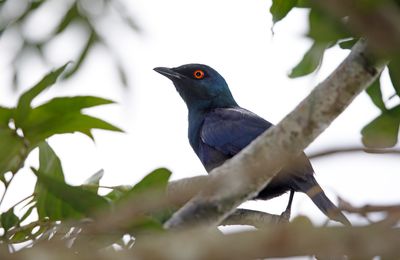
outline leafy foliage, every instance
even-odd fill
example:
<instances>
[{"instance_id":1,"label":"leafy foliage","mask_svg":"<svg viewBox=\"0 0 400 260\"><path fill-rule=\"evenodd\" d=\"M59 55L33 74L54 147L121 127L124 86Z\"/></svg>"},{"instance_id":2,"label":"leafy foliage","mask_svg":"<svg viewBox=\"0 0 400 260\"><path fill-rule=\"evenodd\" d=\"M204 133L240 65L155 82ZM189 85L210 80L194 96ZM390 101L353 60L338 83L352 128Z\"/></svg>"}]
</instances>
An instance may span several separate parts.
<instances>
[{"instance_id":1,"label":"leafy foliage","mask_svg":"<svg viewBox=\"0 0 400 260\"><path fill-rule=\"evenodd\" d=\"M18 243L26 241L35 241L39 239L51 239L57 233L61 232L59 221L76 220L78 225L82 225L81 221L92 217L95 212L112 210L113 206L129 197L140 196L143 192L154 191L163 195L171 173L168 169L161 168L152 172L141 181L132 187L108 187L113 190L105 195L98 195L100 181L104 174L102 170L94 174L80 186L73 186L66 183L61 161L54 151L45 140L56 134L80 132L92 138L91 130L98 129L117 131L122 130L105 121L82 113L82 109L114 103L112 101L102 98L91 96L57 97L37 106L32 105L33 100L52 85L62 76L69 72L66 69L69 64L65 65L51 72L31 88L22 94L15 107L11 108L0 107L0 144L2 148L0 152L0 179L4 184L7 192L14 175L18 173L30 152L37 147L39 148L39 169L31 168L38 179L33 194L26 199L18 203L0 215L0 227L4 230L2 240L8 243ZM165 210L151 215L144 215L132 221L130 230L134 233L162 230ZM16 212L17 205L24 203L21 217ZM34 217L37 212L37 219L27 224L22 223ZM4 178L7 172L12 172L12 178ZM75 239L77 234L64 237L68 239ZM70 232L75 226L69 226ZM112 239L111 244L116 241Z\"/></svg>"},{"instance_id":2,"label":"leafy foliage","mask_svg":"<svg viewBox=\"0 0 400 260\"><path fill-rule=\"evenodd\" d=\"M47 75L34 86L21 95L16 108L0 108L0 141L2 148L0 152L0 179L8 171L15 173L21 168L25 159L31 151L47 138L53 135L67 133L80 132L92 138L91 129L101 129L115 131L121 131L120 129L100 119L83 114L81 110L85 108L114 103L112 101L101 98L88 96L80 97L70 97L56 98L36 107L32 107L31 102L46 89L52 86L60 75L65 71L67 64Z\"/></svg>"},{"instance_id":3,"label":"leafy foliage","mask_svg":"<svg viewBox=\"0 0 400 260\"><path fill-rule=\"evenodd\" d=\"M46 232L53 229L57 221L69 219L79 219L90 216L95 209L109 208L109 199L97 194L102 173L97 173L88 180L86 184L94 185L89 188L84 185L74 187L65 182L64 174L60 160L50 146L46 143L46 139L56 134L79 132L83 133L92 138L91 129L100 129L116 131L122 130L100 119L82 113L82 109L113 103L112 101L102 98L90 96L58 97L44 103L36 107L32 106L32 101L45 90L51 87L66 70L68 64L65 65L51 72L36 84L21 95L16 106L12 108L0 107L0 160L0 180L5 186L4 196L7 191L12 180L22 167L27 157L34 148L39 147L39 160L40 166L38 170L31 168L37 177L37 181L34 193L25 200L18 203L1 214L0 224L4 231L3 238L14 243L35 239L41 236ZM16 205L25 203L25 211L20 218L15 212ZM39 220L26 225L22 225L36 211ZM7 172L12 172L12 178L4 178ZM35 227L40 227L36 231Z\"/></svg>"},{"instance_id":4,"label":"leafy foliage","mask_svg":"<svg viewBox=\"0 0 400 260\"><path fill-rule=\"evenodd\" d=\"M101 31L101 23L103 18L113 15L117 15L130 30L136 33L140 32L139 27L132 17L128 16L126 12L126 8L117 0L109 0L87 1L78 0L68 1L58 1L58 8L52 8L55 1L47 0L38 1L24 0L15 1L11 0L0 1L0 35L4 33L14 34L19 37L7 39L15 46L19 46L19 50L13 56L11 62L14 83L14 87L18 86L21 62L33 53L45 64L47 63L46 48L52 40L61 37L72 28L79 27L85 34L85 41L77 56L73 59L74 61L72 69L65 74L65 79L74 76L79 70L87 59L92 49L99 45L103 46L112 57L115 63L115 68L120 78L121 82L124 86L128 86L126 71L119 58L107 44L107 34ZM50 32L46 36L38 37L36 32L42 31L40 27L27 31L24 27L34 16L46 12L59 12L58 18L49 20L47 24L52 27ZM118 24L111 24L109 26L118 27ZM35 32L34 36L31 32Z\"/></svg>"},{"instance_id":5,"label":"leafy foliage","mask_svg":"<svg viewBox=\"0 0 400 260\"><path fill-rule=\"evenodd\" d=\"M354 44L361 38L348 30L347 22L353 18L350 16L344 16L338 19L320 8L311 1L282 1L274 0L270 10L273 22L276 23L282 19L294 8L305 8L309 9L309 20L308 18L309 30L307 35L313 42L310 48L304 55L301 61L290 72L289 77L293 78L305 76L310 74L316 72L322 63L325 51L334 46L338 46L343 49L351 49ZM397 144L398 140L400 119L397 107L387 110L385 102L382 98L380 79L377 79L366 91L372 101L380 110L381 114L362 129L362 140L365 146L381 148L391 147ZM396 95L400 98L400 57L396 56L391 59L388 67L389 75ZM392 1L389 0L380 2L372 1L356 1L355 4L360 6L366 12L374 8L378 8L382 5ZM392 2L400 7L400 2Z\"/></svg>"}]
</instances>

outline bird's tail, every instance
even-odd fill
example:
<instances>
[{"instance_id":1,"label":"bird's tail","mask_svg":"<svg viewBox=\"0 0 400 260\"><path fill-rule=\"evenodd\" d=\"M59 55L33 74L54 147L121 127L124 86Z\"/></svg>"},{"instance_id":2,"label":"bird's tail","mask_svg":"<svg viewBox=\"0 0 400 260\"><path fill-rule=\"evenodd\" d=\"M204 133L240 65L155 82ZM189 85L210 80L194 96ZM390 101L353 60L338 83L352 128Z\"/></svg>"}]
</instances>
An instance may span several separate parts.
<instances>
[{"instance_id":1,"label":"bird's tail","mask_svg":"<svg viewBox=\"0 0 400 260\"><path fill-rule=\"evenodd\" d=\"M347 226L351 226L350 221L346 217L340 210L340 209L336 207L326 195L322 189L312 176L313 182L312 180L313 185L309 182L305 183L301 182L302 183L297 183L298 188L309 196L317 207L329 218L333 220L337 221Z\"/></svg>"}]
</instances>

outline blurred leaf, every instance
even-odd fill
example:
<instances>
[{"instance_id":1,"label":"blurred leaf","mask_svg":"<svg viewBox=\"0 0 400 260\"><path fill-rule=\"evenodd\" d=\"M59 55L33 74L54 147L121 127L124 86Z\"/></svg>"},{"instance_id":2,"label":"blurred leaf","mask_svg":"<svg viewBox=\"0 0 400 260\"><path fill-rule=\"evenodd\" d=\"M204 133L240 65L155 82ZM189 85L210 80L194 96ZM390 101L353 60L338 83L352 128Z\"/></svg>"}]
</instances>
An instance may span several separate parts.
<instances>
[{"instance_id":1,"label":"blurred leaf","mask_svg":"<svg viewBox=\"0 0 400 260\"><path fill-rule=\"evenodd\" d=\"M349 39L351 40L346 40L342 41L339 43L339 47L343 49L352 49L352 47L356 44L359 39Z\"/></svg>"},{"instance_id":2,"label":"blurred leaf","mask_svg":"<svg viewBox=\"0 0 400 260\"><path fill-rule=\"evenodd\" d=\"M400 96L400 57L397 57L393 59L389 62L388 69L391 81L393 86L395 90L397 95Z\"/></svg>"},{"instance_id":3,"label":"blurred leaf","mask_svg":"<svg viewBox=\"0 0 400 260\"><path fill-rule=\"evenodd\" d=\"M46 185L39 181L35 185L35 194L37 211L40 219L44 219L48 218L53 221L58 220L62 220L68 218L80 217L82 215L68 204L56 196L50 191ZM65 179L60 160L57 156L53 150L46 142L42 142L39 146L39 158L40 164L38 174L42 176L47 175L60 182L65 184Z\"/></svg>"},{"instance_id":4,"label":"blurred leaf","mask_svg":"<svg viewBox=\"0 0 400 260\"><path fill-rule=\"evenodd\" d=\"M308 36L312 38L317 42L322 43L329 43L338 41L340 39L350 38L352 35L344 29L344 26L335 19L330 16L330 14L323 12L316 8L312 8L309 17L309 31Z\"/></svg>"},{"instance_id":5,"label":"blurred leaf","mask_svg":"<svg viewBox=\"0 0 400 260\"><path fill-rule=\"evenodd\" d=\"M297 0L297 2L296 7L301 8L311 8L312 6L311 0Z\"/></svg>"},{"instance_id":6,"label":"blurred leaf","mask_svg":"<svg viewBox=\"0 0 400 260\"><path fill-rule=\"evenodd\" d=\"M381 148L393 147L397 143L398 139L399 128L400 120L400 106L397 106L383 113L363 128L361 132L362 134L362 139L363 143L366 147Z\"/></svg>"},{"instance_id":7,"label":"blurred leaf","mask_svg":"<svg viewBox=\"0 0 400 260\"><path fill-rule=\"evenodd\" d=\"M117 70L119 78L124 87L128 87L128 82L127 75L122 65L118 62L116 65Z\"/></svg>"},{"instance_id":8,"label":"blurred leaf","mask_svg":"<svg viewBox=\"0 0 400 260\"><path fill-rule=\"evenodd\" d=\"M40 81L34 86L20 96L17 107L15 113L15 120L16 126L27 117L31 108L31 103L33 99L47 88L54 84L60 75L62 74L69 63L66 64L59 68L53 71L48 74Z\"/></svg>"},{"instance_id":9,"label":"blurred leaf","mask_svg":"<svg viewBox=\"0 0 400 260\"><path fill-rule=\"evenodd\" d=\"M38 170L32 169L35 174L37 175L39 183L43 185L48 192L63 202L61 205L63 207L70 206L68 207L74 210L74 213L67 217L77 217L88 216L93 210L106 207L108 204L107 200L93 192L86 190L81 187L77 186L72 186L67 184L62 180L51 174ZM48 168L46 165L42 167L44 169ZM57 156L53 152L53 157ZM57 160L53 158L52 160Z\"/></svg>"},{"instance_id":10,"label":"blurred leaf","mask_svg":"<svg viewBox=\"0 0 400 260\"><path fill-rule=\"evenodd\" d=\"M164 191L168 184L168 181L172 173L168 169L164 168L160 168L153 171L147 175L139 182L132 187L128 194L129 196L146 191L151 190L155 190Z\"/></svg>"},{"instance_id":11,"label":"blurred leaf","mask_svg":"<svg viewBox=\"0 0 400 260\"><path fill-rule=\"evenodd\" d=\"M132 187L128 186L116 186L118 187L114 187L114 189L110 192L103 197L107 199L111 202L115 202L125 197Z\"/></svg>"},{"instance_id":12,"label":"blurred leaf","mask_svg":"<svg viewBox=\"0 0 400 260\"><path fill-rule=\"evenodd\" d=\"M21 243L32 239L32 232L35 227L31 227L24 229L17 232L11 237L11 242L14 243Z\"/></svg>"},{"instance_id":13,"label":"blurred leaf","mask_svg":"<svg viewBox=\"0 0 400 260\"><path fill-rule=\"evenodd\" d=\"M0 105L0 127L8 127L8 125L10 121L13 111L13 109L2 107Z\"/></svg>"},{"instance_id":14,"label":"blurred leaf","mask_svg":"<svg viewBox=\"0 0 400 260\"><path fill-rule=\"evenodd\" d=\"M72 64L74 65L71 70L68 71L64 76L65 79L67 79L74 75L80 68L87 56L90 50L98 40L97 34L93 31L90 34L90 35L85 46L81 52L76 62Z\"/></svg>"},{"instance_id":15,"label":"blurred leaf","mask_svg":"<svg viewBox=\"0 0 400 260\"><path fill-rule=\"evenodd\" d=\"M22 222L28 218L36 207L36 205L32 205L24 214L21 218L20 222Z\"/></svg>"},{"instance_id":16,"label":"blurred leaf","mask_svg":"<svg viewBox=\"0 0 400 260\"><path fill-rule=\"evenodd\" d=\"M104 170L102 169L101 169L86 180L82 186L84 188L93 192L97 194L98 190L99 183L104 174Z\"/></svg>"},{"instance_id":17,"label":"blurred leaf","mask_svg":"<svg viewBox=\"0 0 400 260\"><path fill-rule=\"evenodd\" d=\"M380 81L380 75L366 90L367 94L368 94L372 101L377 107L383 111L387 110L386 109L384 102L382 98L382 95Z\"/></svg>"},{"instance_id":18,"label":"blurred leaf","mask_svg":"<svg viewBox=\"0 0 400 260\"><path fill-rule=\"evenodd\" d=\"M275 23L279 21L285 17L297 3L297 0L272 0L272 4L270 9L270 13L272 14L273 19L273 23Z\"/></svg>"},{"instance_id":19,"label":"blurred leaf","mask_svg":"<svg viewBox=\"0 0 400 260\"><path fill-rule=\"evenodd\" d=\"M30 15L44 3L47 2L42 0L38 0L36 1L29 1L30 3L29 7L22 13L23 14L12 22L14 23L20 23L26 18Z\"/></svg>"},{"instance_id":20,"label":"blurred leaf","mask_svg":"<svg viewBox=\"0 0 400 260\"><path fill-rule=\"evenodd\" d=\"M123 5L122 6L120 1L112 1L108 3L111 3L113 5L119 14L121 18L132 30L136 32L140 32L141 30L137 23L134 20L128 13L127 15L127 7L126 9Z\"/></svg>"},{"instance_id":21,"label":"blurred leaf","mask_svg":"<svg viewBox=\"0 0 400 260\"><path fill-rule=\"evenodd\" d=\"M164 231L164 229L162 223L155 219L151 217L142 217L141 219L137 220L134 221L130 228L130 232L131 232L136 235L134 236L147 234L149 233L160 232Z\"/></svg>"},{"instance_id":22,"label":"blurred leaf","mask_svg":"<svg viewBox=\"0 0 400 260\"><path fill-rule=\"evenodd\" d=\"M6 128L0 127L0 145L1 149L0 150L0 177L2 177L6 172L11 171L15 173L21 167L26 156L27 148L25 147L24 140L16 134L13 130Z\"/></svg>"},{"instance_id":23,"label":"blurred leaf","mask_svg":"<svg viewBox=\"0 0 400 260\"><path fill-rule=\"evenodd\" d=\"M6 232L11 228L17 226L18 222L19 224L19 219L14 213L14 208L10 208L9 210L1 214L1 224L5 231Z\"/></svg>"},{"instance_id":24,"label":"blurred leaf","mask_svg":"<svg viewBox=\"0 0 400 260\"><path fill-rule=\"evenodd\" d=\"M315 71L320 65L322 61L325 50L328 46L325 44L319 44L315 42L314 43L311 47L305 54L299 64L295 66L292 70L289 75L290 78L294 78L304 76L309 74Z\"/></svg>"},{"instance_id":25,"label":"blurred leaf","mask_svg":"<svg viewBox=\"0 0 400 260\"><path fill-rule=\"evenodd\" d=\"M71 6L64 16L61 20L55 31L55 34L58 34L63 32L71 23L73 21L78 18L79 18L79 13L78 11L76 1L75 3L71 5Z\"/></svg>"}]
</instances>

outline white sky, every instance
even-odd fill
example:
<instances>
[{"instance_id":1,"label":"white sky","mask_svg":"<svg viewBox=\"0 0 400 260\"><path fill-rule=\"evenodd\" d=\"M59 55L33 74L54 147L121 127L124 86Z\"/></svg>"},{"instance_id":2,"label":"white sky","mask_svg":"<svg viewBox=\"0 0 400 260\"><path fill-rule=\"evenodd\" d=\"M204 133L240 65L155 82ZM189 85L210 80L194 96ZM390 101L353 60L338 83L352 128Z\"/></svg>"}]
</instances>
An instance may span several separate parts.
<instances>
[{"instance_id":1,"label":"white sky","mask_svg":"<svg viewBox=\"0 0 400 260\"><path fill-rule=\"evenodd\" d=\"M111 59L99 47L93 51L78 76L67 82L58 84L35 102L39 103L54 96L91 94L113 99L120 104L88 110L93 114L109 121L126 130L126 134L95 131L96 145L83 135L77 134L52 137L49 142L61 158L67 180L70 184L80 184L88 177L101 168L105 168L105 176L100 184L107 185L133 184L156 167L167 167L173 171L173 179L203 174L205 171L187 142L187 116L186 107L169 80L153 71L156 66L177 66L187 63L204 63L213 67L224 76L239 104L276 123L295 107L309 92L318 83L338 65L348 52L333 48L327 52L325 62L318 74L295 80L288 79L287 74L300 59L311 42L305 38L307 14L303 11L295 11L274 27L275 35L271 33L270 1L208 0L199 1L189 0L125 0L128 12L134 16L143 30L142 34L136 35L125 29L116 29L110 25L119 21L115 19L105 19L101 29L116 53L123 57L123 63L127 67L132 88L128 90L123 90L113 69ZM400 164L398 158L373 155L338 156L312 161L317 179L333 200L336 194L357 205L368 203L398 203L400 199L398 188ZM379 113L363 92L345 112L305 152L314 152L332 147L344 147L360 143L360 129ZM35 180L28 167L37 164L37 152L33 152L11 187L15 191L7 196L2 211L21 199L32 193ZM50 62L56 67L75 57L75 42L80 42L80 32L75 30L54 42L48 50ZM320 224L325 218L306 196L297 194L294 201L293 214L305 214ZM29 73L23 79L23 86L31 86L47 71L46 67L32 59L23 65ZM245 206L279 214L286 206L286 195L268 202L248 202ZM3 86L0 95L1 104L13 105L17 96L11 93L10 88ZM45 25L52 13L35 18L27 29ZM6 57L12 46L7 46L0 41L0 55ZM386 84L384 91L385 98L393 93L390 84ZM1 60L0 69L7 71L8 62ZM0 83L4 85L9 78L0 76Z\"/></svg>"}]
</instances>

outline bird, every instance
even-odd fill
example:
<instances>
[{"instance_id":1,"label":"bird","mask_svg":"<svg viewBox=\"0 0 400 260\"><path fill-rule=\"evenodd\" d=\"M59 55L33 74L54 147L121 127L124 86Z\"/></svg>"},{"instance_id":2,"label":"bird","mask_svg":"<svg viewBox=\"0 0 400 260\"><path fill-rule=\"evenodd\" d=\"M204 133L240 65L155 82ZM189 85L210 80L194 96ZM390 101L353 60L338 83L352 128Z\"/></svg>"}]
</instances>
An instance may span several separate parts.
<instances>
[{"instance_id":1,"label":"bird","mask_svg":"<svg viewBox=\"0 0 400 260\"><path fill-rule=\"evenodd\" d=\"M273 124L254 113L238 105L233 96L224 78L215 70L208 65L192 63L173 68L163 67L156 67L154 70L171 80L180 95L188 108L188 138L191 146L208 173L237 154L253 140L270 128ZM344 215L326 195L314 177L314 169L303 151L299 156L292 159L289 165L283 167L273 178L258 194L254 199L268 200L286 193L290 192L288 205L282 216L290 215L294 192L302 192L308 195L314 203L328 218L346 225L350 225L349 221Z\"/></svg>"}]
</instances>

